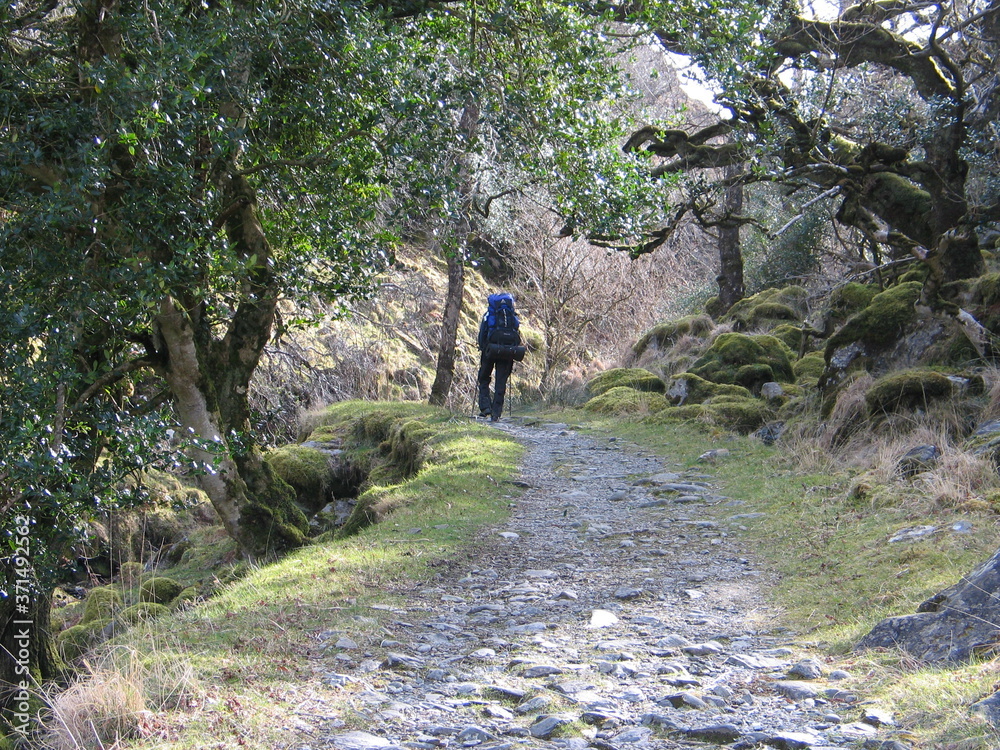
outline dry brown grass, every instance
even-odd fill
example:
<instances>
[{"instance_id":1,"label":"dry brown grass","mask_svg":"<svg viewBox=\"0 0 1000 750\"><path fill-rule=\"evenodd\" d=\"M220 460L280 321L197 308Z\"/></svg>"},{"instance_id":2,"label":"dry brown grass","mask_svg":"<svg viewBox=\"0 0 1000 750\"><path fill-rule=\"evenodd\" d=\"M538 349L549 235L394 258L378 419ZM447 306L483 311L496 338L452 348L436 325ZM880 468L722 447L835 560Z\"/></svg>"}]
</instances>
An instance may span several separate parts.
<instances>
[{"instance_id":1,"label":"dry brown grass","mask_svg":"<svg viewBox=\"0 0 1000 750\"><path fill-rule=\"evenodd\" d=\"M141 737L152 737L163 729L157 715L166 710L186 709L196 703L200 688L190 665L158 658L147 658L132 649L117 648L107 652L94 664L87 663L83 672L70 687L61 691L54 690L47 694L48 713L44 721L44 746L53 750L102 750L120 746L122 742Z\"/></svg>"}]
</instances>

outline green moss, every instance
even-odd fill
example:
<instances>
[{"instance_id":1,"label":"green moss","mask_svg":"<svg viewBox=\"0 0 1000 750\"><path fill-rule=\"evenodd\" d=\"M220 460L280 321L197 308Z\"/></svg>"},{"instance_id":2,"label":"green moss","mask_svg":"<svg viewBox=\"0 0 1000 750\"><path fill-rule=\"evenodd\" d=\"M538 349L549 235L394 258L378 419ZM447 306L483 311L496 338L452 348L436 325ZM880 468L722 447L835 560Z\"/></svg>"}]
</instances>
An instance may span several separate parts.
<instances>
[{"instance_id":1,"label":"green moss","mask_svg":"<svg viewBox=\"0 0 1000 750\"><path fill-rule=\"evenodd\" d=\"M163 605L149 601L144 601L126 608L121 611L118 616L118 621L129 626L133 626L141 622L152 620L169 613L169 608Z\"/></svg>"},{"instance_id":2,"label":"green moss","mask_svg":"<svg viewBox=\"0 0 1000 750\"><path fill-rule=\"evenodd\" d=\"M735 384L741 367L748 365L766 365L771 368L774 380L781 382L792 382L794 378L791 363L794 357L788 346L775 337L767 335L749 335L737 333L729 333L718 336L704 356L698 359L691 368L690 372L713 382Z\"/></svg>"},{"instance_id":3,"label":"green moss","mask_svg":"<svg viewBox=\"0 0 1000 750\"><path fill-rule=\"evenodd\" d=\"M814 385L822 375L825 369L825 360L823 352L811 352L795 362L792 366L795 377L797 382L806 381Z\"/></svg>"},{"instance_id":4,"label":"green moss","mask_svg":"<svg viewBox=\"0 0 1000 750\"><path fill-rule=\"evenodd\" d=\"M838 320L844 320L853 314L867 307L879 291L877 286L853 282L849 282L833 289L830 294L828 301L828 316Z\"/></svg>"},{"instance_id":5,"label":"green moss","mask_svg":"<svg viewBox=\"0 0 1000 750\"><path fill-rule=\"evenodd\" d=\"M743 434L748 434L758 429L773 417L773 411L763 402L758 399L729 397L725 399L714 399L709 403L705 405L706 415L713 424L724 429Z\"/></svg>"},{"instance_id":6,"label":"green moss","mask_svg":"<svg viewBox=\"0 0 1000 750\"><path fill-rule=\"evenodd\" d=\"M752 393L757 394L764 383L774 381L774 374L772 368L766 364L751 364L741 366L736 372L734 379L734 383L748 389Z\"/></svg>"},{"instance_id":7,"label":"green moss","mask_svg":"<svg viewBox=\"0 0 1000 750\"><path fill-rule=\"evenodd\" d=\"M266 461L262 461L247 473L249 495L253 500L241 509L241 528L246 530L254 537L251 548L278 552L301 546L307 542L308 520L296 501L296 494L293 488L281 479Z\"/></svg>"},{"instance_id":8,"label":"green moss","mask_svg":"<svg viewBox=\"0 0 1000 750\"><path fill-rule=\"evenodd\" d=\"M645 333L632 347L633 354L637 357L641 356L650 346L665 348L683 336L702 336L710 332L714 324L711 318L706 315L694 315L681 318L677 320L661 323Z\"/></svg>"},{"instance_id":9,"label":"green moss","mask_svg":"<svg viewBox=\"0 0 1000 750\"><path fill-rule=\"evenodd\" d=\"M873 413L888 413L903 410L918 408L925 409L930 401L950 396L953 388L951 381L943 374L930 370L914 369L889 374L878 378L864 396L869 409Z\"/></svg>"},{"instance_id":10,"label":"green moss","mask_svg":"<svg viewBox=\"0 0 1000 750\"><path fill-rule=\"evenodd\" d=\"M649 371L639 368L614 368L602 372L586 383L585 391L592 396L599 396L614 388L625 387L640 391L663 393L667 387L661 379Z\"/></svg>"},{"instance_id":11,"label":"green moss","mask_svg":"<svg viewBox=\"0 0 1000 750\"><path fill-rule=\"evenodd\" d=\"M826 348L827 358L838 348L854 342L862 342L878 346L888 345L893 342L907 325L915 320L916 316L914 305L919 298L922 286L916 282L908 282L889 289L874 296L868 306L848 319L844 326L829 339Z\"/></svg>"},{"instance_id":12,"label":"green moss","mask_svg":"<svg viewBox=\"0 0 1000 750\"><path fill-rule=\"evenodd\" d=\"M717 319L726 312L723 308L721 300L718 296L714 296L705 301L704 312L713 319Z\"/></svg>"},{"instance_id":13,"label":"green moss","mask_svg":"<svg viewBox=\"0 0 1000 750\"><path fill-rule=\"evenodd\" d=\"M170 609L175 610L198 601L200 595L198 587L194 586L189 586L184 589L178 595L170 604Z\"/></svg>"},{"instance_id":14,"label":"green moss","mask_svg":"<svg viewBox=\"0 0 1000 750\"><path fill-rule=\"evenodd\" d=\"M1000 331L1000 273L991 273L978 278L972 291L973 307L972 311L980 322L987 328L995 332Z\"/></svg>"},{"instance_id":15,"label":"green moss","mask_svg":"<svg viewBox=\"0 0 1000 750\"><path fill-rule=\"evenodd\" d=\"M655 424L674 422L682 422L699 420L704 416L706 407L701 403L669 407L654 414L646 418L644 421Z\"/></svg>"},{"instance_id":16,"label":"green moss","mask_svg":"<svg viewBox=\"0 0 1000 750\"><path fill-rule=\"evenodd\" d=\"M747 389L738 385L714 383L692 373L688 372L672 377L670 392L675 393L679 390L683 390L687 393L683 400L683 404L688 405L700 403L710 398L722 395L735 395L749 398L751 394Z\"/></svg>"},{"instance_id":17,"label":"green moss","mask_svg":"<svg viewBox=\"0 0 1000 750\"><path fill-rule=\"evenodd\" d=\"M70 627L59 634L56 639L56 645L63 660L70 662L74 661L83 655L92 648L104 640L103 631L110 621L109 619L98 619Z\"/></svg>"},{"instance_id":18,"label":"green moss","mask_svg":"<svg viewBox=\"0 0 1000 750\"><path fill-rule=\"evenodd\" d=\"M666 398L660 393L641 391L625 386L618 386L604 392L585 403L582 408L587 411L603 414L614 414L618 415L654 413L667 407Z\"/></svg>"},{"instance_id":19,"label":"green moss","mask_svg":"<svg viewBox=\"0 0 1000 750\"><path fill-rule=\"evenodd\" d=\"M764 326L777 321L801 320L806 311L806 301L809 293L801 286L791 286L783 288L771 288L737 302L722 319L734 323L739 330Z\"/></svg>"},{"instance_id":20,"label":"green moss","mask_svg":"<svg viewBox=\"0 0 1000 750\"><path fill-rule=\"evenodd\" d=\"M90 590L85 600L84 612L80 624L88 624L97 621L108 621L122 608L123 604L122 596L117 590L110 587L97 587Z\"/></svg>"},{"instance_id":21,"label":"green moss","mask_svg":"<svg viewBox=\"0 0 1000 750\"><path fill-rule=\"evenodd\" d=\"M144 569L142 563L131 561L122 563L119 567L118 574L118 580L126 586L132 586L138 584L142 576Z\"/></svg>"},{"instance_id":22,"label":"green moss","mask_svg":"<svg viewBox=\"0 0 1000 750\"><path fill-rule=\"evenodd\" d=\"M268 451L265 455L265 459L279 477L294 489L298 502L308 509L317 510L325 504L327 491L330 483L330 465L329 456L321 450L300 445L287 445Z\"/></svg>"},{"instance_id":23,"label":"green moss","mask_svg":"<svg viewBox=\"0 0 1000 750\"><path fill-rule=\"evenodd\" d=\"M145 603L153 603L163 605L168 604L176 598L185 587L173 579L165 576L161 576L148 579L141 584L139 592L139 601Z\"/></svg>"},{"instance_id":24,"label":"green moss","mask_svg":"<svg viewBox=\"0 0 1000 750\"><path fill-rule=\"evenodd\" d=\"M771 331L771 335L780 340L794 352L798 352L802 345L803 336L801 327L789 324L783 324L776 327Z\"/></svg>"}]
</instances>

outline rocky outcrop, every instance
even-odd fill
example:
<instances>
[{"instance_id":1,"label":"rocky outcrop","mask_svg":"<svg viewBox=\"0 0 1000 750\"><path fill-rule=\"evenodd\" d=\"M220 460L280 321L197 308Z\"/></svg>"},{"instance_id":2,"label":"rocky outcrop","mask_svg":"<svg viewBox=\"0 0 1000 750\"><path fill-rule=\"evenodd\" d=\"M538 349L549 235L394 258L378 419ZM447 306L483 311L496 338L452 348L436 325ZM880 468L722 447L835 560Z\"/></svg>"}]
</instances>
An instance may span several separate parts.
<instances>
[{"instance_id":1,"label":"rocky outcrop","mask_svg":"<svg viewBox=\"0 0 1000 750\"><path fill-rule=\"evenodd\" d=\"M964 661L981 652L994 649L1000 641L1000 550L987 561L957 584L937 594L921 604L916 614L892 617L882 621L856 645L856 650L879 648L899 648L922 660L932 662L957 662Z\"/></svg>"}]
</instances>

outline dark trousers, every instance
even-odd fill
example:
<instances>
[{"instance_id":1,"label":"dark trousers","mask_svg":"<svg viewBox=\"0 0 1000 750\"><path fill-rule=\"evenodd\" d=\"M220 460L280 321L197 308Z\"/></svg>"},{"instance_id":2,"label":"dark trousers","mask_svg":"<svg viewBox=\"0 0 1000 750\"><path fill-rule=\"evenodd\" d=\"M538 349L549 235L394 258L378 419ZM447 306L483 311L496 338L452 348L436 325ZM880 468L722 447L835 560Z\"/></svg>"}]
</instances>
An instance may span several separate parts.
<instances>
[{"instance_id":1,"label":"dark trousers","mask_svg":"<svg viewBox=\"0 0 1000 750\"><path fill-rule=\"evenodd\" d=\"M497 359L488 355L484 352L481 356L481 361L477 379L478 387L478 403L480 412L483 416L488 414L495 418L499 418L502 412L507 383L513 367L513 360L507 359ZM495 368L495 388L492 398L490 392L490 379Z\"/></svg>"}]
</instances>

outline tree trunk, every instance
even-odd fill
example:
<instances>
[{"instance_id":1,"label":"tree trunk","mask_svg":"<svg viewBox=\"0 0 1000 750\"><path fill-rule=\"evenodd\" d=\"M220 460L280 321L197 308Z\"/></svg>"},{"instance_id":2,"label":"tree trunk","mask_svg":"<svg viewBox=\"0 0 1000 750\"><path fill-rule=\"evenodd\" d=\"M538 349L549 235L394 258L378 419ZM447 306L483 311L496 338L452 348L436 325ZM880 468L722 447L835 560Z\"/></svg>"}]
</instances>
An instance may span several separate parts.
<instances>
[{"instance_id":1,"label":"tree trunk","mask_svg":"<svg viewBox=\"0 0 1000 750\"><path fill-rule=\"evenodd\" d=\"M444 406L450 393L454 375L457 336L464 293L464 280L465 274L464 249L457 249L447 254L448 278L448 287L442 325L442 332L435 377L431 390L429 402L433 405Z\"/></svg>"},{"instance_id":2,"label":"tree trunk","mask_svg":"<svg viewBox=\"0 0 1000 750\"><path fill-rule=\"evenodd\" d=\"M237 207L226 221L227 240L241 257L254 260L245 285L245 292L221 341L214 336L201 304L168 297L162 301L156 320L166 355L162 372L173 396L178 419L193 439L187 449L188 456L204 468L199 480L228 532L249 558L261 557L304 543L308 521L294 502L294 491L271 470L252 436L248 396L250 382L273 328L277 303L276 283L271 268L271 249L258 218L254 193L246 178L238 175L224 185L232 205Z\"/></svg>"},{"instance_id":3,"label":"tree trunk","mask_svg":"<svg viewBox=\"0 0 1000 750\"><path fill-rule=\"evenodd\" d=\"M26 533L22 539L15 539L20 557L0 559L0 588L9 595L0 597L0 709L6 710L5 719L16 732L25 734L36 725L35 714L38 710L37 689L42 682L55 679L60 675L62 664L56 652L50 628L51 600L49 593L41 588L30 565L30 537Z\"/></svg>"},{"instance_id":4,"label":"tree trunk","mask_svg":"<svg viewBox=\"0 0 1000 750\"><path fill-rule=\"evenodd\" d=\"M444 405L449 397L454 377L457 337L464 294L466 248L473 231L472 213L475 188L470 148L478 132L479 108L473 101L464 108L459 127L465 138L465 147L460 157L460 178L459 189L461 205L461 214L454 232L454 248L447 252L448 286L442 324L442 331L435 376L428 402L433 405Z\"/></svg>"},{"instance_id":5,"label":"tree trunk","mask_svg":"<svg viewBox=\"0 0 1000 750\"><path fill-rule=\"evenodd\" d=\"M720 311L725 312L744 297L745 292L744 279L744 268L740 240L740 224L735 221L725 221L719 226L717 244L720 260L720 272L718 276ZM726 217L737 217L742 213L744 193L742 184L737 182L727 187L725 194L725 204L724 208ZM737 178L741 173L741 168L737 166L726 167L725 173L726 179Z\"/></svg>"}]
</instances>

